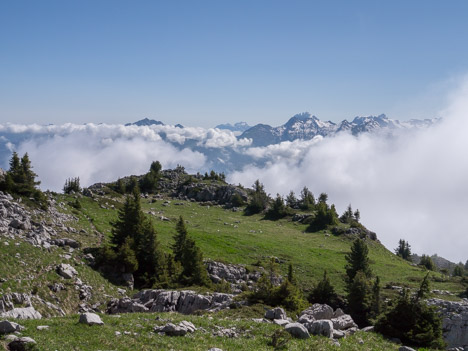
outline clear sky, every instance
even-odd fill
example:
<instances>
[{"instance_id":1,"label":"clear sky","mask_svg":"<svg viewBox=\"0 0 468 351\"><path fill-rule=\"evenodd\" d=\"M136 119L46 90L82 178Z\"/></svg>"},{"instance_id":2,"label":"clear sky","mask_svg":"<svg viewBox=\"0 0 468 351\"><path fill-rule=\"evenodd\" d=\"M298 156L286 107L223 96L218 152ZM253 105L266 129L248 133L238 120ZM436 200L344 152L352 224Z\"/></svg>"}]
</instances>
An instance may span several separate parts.
<instances>
[{"instance_id":1,"label":"clear sky","mask_svg":"<svg viewBox=\"0 0 468 351\"><path fill-rule=\"evenodd\" d=\"M123 123L147 117L161 120L166 123L208 127L223 122L246 121L250 124L261 123L282 124L293 114L307 110L322 119L338 121L353 116L386 113L389 117L400 119L436 117L443 103L445 91L451 82L468 71L468 2L459 0L443 1L278 1L270 0L124 1L2 0L0 4L0 122L34 123L96 122Z\"/></svg>"}]
</instances>

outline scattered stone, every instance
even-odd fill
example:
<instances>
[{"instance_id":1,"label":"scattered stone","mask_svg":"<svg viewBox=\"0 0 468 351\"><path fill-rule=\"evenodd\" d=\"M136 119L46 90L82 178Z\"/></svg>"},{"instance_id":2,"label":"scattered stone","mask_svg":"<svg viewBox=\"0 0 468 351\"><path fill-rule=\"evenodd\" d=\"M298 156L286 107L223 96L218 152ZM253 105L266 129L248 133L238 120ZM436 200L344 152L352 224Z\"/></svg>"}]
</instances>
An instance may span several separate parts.
<instances>
[{"instance_id":1,"label":"scattered stone","mask_svg":"<svg viewBox=\"0 0 468 351\"><path fill-rule=\"evenodd\" d=\"M62 263L63 264L59 264L56 269L58 274L64 278L67 279L71 279L78 275L78 273L71 265Z\"/></svg>"},{"instance_id":2,"label":"scattered stone","mask_svg":"<svg viewBox=\"0 0 468 351\"><path fill-rule=\"evenodd\" d=\"M264 317L267 319L274 320L278 319L285 320L287 319L287 317L286 313L283 308L279 307L273 309L266 311L266 312Z\"/></svg>"},{"instance_id":3,"label":"scattered stone","mask_svg":"<svg viewBox=\"0 0 468 351\"><path fill-rule=\"evenodd\" d=\"M329 320L317 320L311 324L309 328L307 328L310 333L314 335L319 335L324 336L330 338L333 336L333 323Z\"/></svg>"},{"instance_id":4,"label":"scattered stone","mask_svg":"<svg viewBox=\"0 0 468 351\"><path fill-rule=\"evenodd\" d=\"M355 327L357 327L357 325L353 320L351 316L346 314L344 314L339 317L331 319L333 326L334 329L343 330Z\"/></svg>"},{"instance_id":5,"label":"scattered stone","mask_svg":"<svg viewBox=\"0 0 468 351\"><path fill-rule=\"evenodd\" d=\"M5 341L9 342L17 339L18 337L19 336L12 334L8 334L10 335L6 335L4 338Z\"/></svg>"},{"instance_id":6,"label":"scattered stone","mask_svg":"<svg viewBox=\"0 0 468 351\"><path fill-rule=\"evenodd\" d=\"M347 334L343 331L339 330L333 330L333 339L340 339L345 337L346 335Z\"/></svg>"},{"instance_id":7,"label":"scattered stone","mask_svg":"<svg viewBox=\"0 0 468 351\"><path fill-rule=\"evenodd\" d=\"M23 331L24 327L16 323L8 321L9 320L4 320L0 322L0 334L7 334L17 332Z\"/></svg>"},{"instance_id":8,"label":"scattered stone","mask_svg":"<svg viewBox=\"0 0 468 351\"><path fill-rule=\"evenodd\" d=\"M41 326L37 326L36 329L39 330L48 330L49 328L49 326L45 325Z\"/></svg>"},{"instance_id":9,"label":"scattered stone","mask_svg":"<svg viewBox=\"0 0 468 351\"><path fill-rule=\"evenodd\" d=\"M278 325L283 326L287 325L287 324L291 323L291 321L284 319L274 319L273 322Z\"/></svg>"},{"instance_id":10,"label":"scattered stone","mask_svg":"<svg viewBox=\"0 0 468 351\"><path fill-rule=\"evenodd\" d=\"M32 307L19 308L15 308L9 311L1 313L0 316L1 317L13 318L18 319L26 320L27 319L41 319L42 315L31 306Z\"/></svg>"},{"instance_id":11,"label":"scattered stone","mask_svg":"<svg viewBox=\"0 0 468 351\"><path fill-rule=\"evenodd\" d=\"M79 319L79 323L83 323L89 325L103 325L104 323L98 315L94 313L91 313L87 312L89 313L84 313L80 315Z\"/></svg>"},{"instance_id":12,"label":"scattered stone","mask_svg":"<svg viewBox=\"0 0 468 351\"><path fill-rule=\"evenodd\" d=\"M301 339L306 339L310 337L310 335L307 329L302 324L298 323L290 323L285 326L285 330L291 334L294 337Z\"/></svg>"},{"instance_id":13,"label":"scattered stone","mask_svg":"<svg viewBox=\"0 0 468 351\"><path fill-rule=\"evenodd\" d=\"M217 326L215 327L219 329L213 332L213 336L217 336L226 338L235 338L239 337L239 335L235 327L231 328L224 328Z\"/></svg>"},{"instance_id":14,"label":"scattered stone","mask_svg":"<svg viewBox=\"0 0 468 351\"><path fill-rule=\"evenodd\" d=\"M172 323L167 323L166 325L157 327L154 328L154 332L159 333L163 333L168 336L183 336L187 334L188 333L192 333L196 331L196 327L190 322L186 321L183 321L176 325Z\"/></svg>"},{"instance_id":15,"label":"scattered stone","mask_svg":"<svg viewBox=\"0 0 468 351\"><path fill-rule=\"evenodd\" d=\"M374 330L374 326L368 326L363 328L362 327L361 331L366 332L373 332Z\"/></svg>"},{"instance_id":16,"label":"scattered stone","mask_svg":"<svg viewBox=\"0 0 468 351\"><path fill-rule=\"evenodd\" d=\"M25 351L29 349L29 345L36 344L36 341L29 337L19 337L14 340L8 344L8 347L10 351Z\"/></svg>"},{"instance_id":17,"label":"scattered stone","mask_svg":"<svg viewBox=\"0 0 468 351\"><path fill-rule=\"evenodd\" d=\"M222 349L218 348L211 348L207 351L224 351Z\"/></svg>"},{"instance_id":18,"label":"scattered stone","mask_svg":"<svg viewBox=\"0 0 468 351\"><path fill-rule=\"evenodd\" d=\"M323 319L330 320L334 317L334 313L333 308L325 304L314 304L313 306L301 312L300 317L305 316L305 315L310 318L311 316L313 320L319 320Z\"/></svg>"},{"instance_id":19,"label":"scattered stone","mask_svg":"<svg viewBox=\"0 0 468 351\"><path fill-rule=\"evenodd\" d=\"M50 241L51 244L54 245L61 247L70 246L68 247L75 248L79 248L80 246L80 244L75 240L68 238L63 238L59 239L55 239Z\"/></svg>"}]
</instances>

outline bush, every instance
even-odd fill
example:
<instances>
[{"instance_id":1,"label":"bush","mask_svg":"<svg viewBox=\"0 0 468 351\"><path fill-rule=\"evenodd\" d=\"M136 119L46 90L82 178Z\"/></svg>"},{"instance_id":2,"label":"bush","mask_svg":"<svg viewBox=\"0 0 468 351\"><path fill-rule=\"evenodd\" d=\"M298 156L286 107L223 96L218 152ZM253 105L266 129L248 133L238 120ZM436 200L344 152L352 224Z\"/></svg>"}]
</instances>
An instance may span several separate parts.
<instances>
[{"instance_id":1,"label":"bush","mask_svg":"<svg viewBox=\"0 0 468 351\"><path fill-rule=\"evenodd\" d=\"M272 341L268 342L268 345L273 347L275 351L276 350L280 350L288 348L287 347L288 342L292 339L291 335L284 329L280 328L282 329L277 329L271 336L271 340Z\"/></svg>"},{"instance_id":2,"label":"bush","mask_svg":"<svg viewBox=\"0 0 468 351\"><path fill-rule=\"evenodd\" d=\"M419 263L419 265L424 267L429 270L434 271L436 270L436 267L431 258L431 257L428 256L423 254Z\"/></svg>"},{"instance_id":3,"label":"bush","mask_svg":"<svg viewBox=\"0 0 468 351\"><path fill-rule=\"evenodd\" d=\"M395 338L399 338L403 343L421 347L442 348L446 345L442 338L442 322L434 307L430 307L422 301L429 290L429 285L428 276L426 275L418 291L414 296L410 297L409 291L405 289L396 301L393 301L389 311L379 318L375 326L375 330L389 337Z\"/></svg>"},{"instance_id":4,"label":"bush","mask_svg":"<svg viewBox=\"0 0 468 351\"><path fill-rule=\"evenodd\" d=\"M63 190L65 194L71 194L72 192L77 193L81 192L80 182L80 178L78 177L76 178L68 178L65 182L65 184Z\"/></svg>"},{"instance_id":5,"label":"bush","mask_svg":"<svg viewBox=\"0 0 468 351\"><path fill-rule=\"evenodd\" d=\"M312 290L308 296L308 300L310 303L314 303L327 304L335 308L337 308L340 304L336 292L329 279L326 271L324 271L323 278Z\"/></svg>"}]
</instances>

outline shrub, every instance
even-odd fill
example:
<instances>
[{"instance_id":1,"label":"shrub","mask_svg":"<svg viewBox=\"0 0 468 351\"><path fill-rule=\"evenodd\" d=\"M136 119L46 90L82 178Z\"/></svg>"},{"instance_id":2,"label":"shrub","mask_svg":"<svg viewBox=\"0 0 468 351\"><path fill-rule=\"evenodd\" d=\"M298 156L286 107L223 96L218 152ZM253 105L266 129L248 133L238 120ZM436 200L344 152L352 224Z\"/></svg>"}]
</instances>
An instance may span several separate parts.
<instances>
[{"instance_id":1,"label":"shrub","mask_svg":"<svg viewBox=\"0 0 468 351\"><path fill-rule=\"evenodd\" d=\"M313 288L308 297L308 301L311 303L327 304L335 308L339 305L338 301L338 297L333 286L328 278L327 271L324 271L323 277L321 281L317 283L317 285Z\"/></svg>"},{"instance_id":2,"label":"shrub","mask_svg":"<svg viewBox=\"0 0 468 351\"><path fill-rule=\"evenodd\" d=\"M443 348L445 344L442 338L442 322L434 307L431 307L422 301L429 288L428 283L427 275L422 282L417 294L411 297L407 289L405 289L397 300L392 302L390 309L376 321L375 330L389 337L398 338L405 344L422 347Z\"/></svg>"},{"instance_id":3,"label":"shrub","mask_svg":"<svg viewBox=\"0 0 468 351\"><path fill-rule=\"evenodd\" d=\"M69 194L73 192L76 193L82 192L81 191L80 182L80 178L78 177L74 178L68 178L65 182L65 186L64 184L63 190L65 194Z\"/></svg>"}]
</instances>

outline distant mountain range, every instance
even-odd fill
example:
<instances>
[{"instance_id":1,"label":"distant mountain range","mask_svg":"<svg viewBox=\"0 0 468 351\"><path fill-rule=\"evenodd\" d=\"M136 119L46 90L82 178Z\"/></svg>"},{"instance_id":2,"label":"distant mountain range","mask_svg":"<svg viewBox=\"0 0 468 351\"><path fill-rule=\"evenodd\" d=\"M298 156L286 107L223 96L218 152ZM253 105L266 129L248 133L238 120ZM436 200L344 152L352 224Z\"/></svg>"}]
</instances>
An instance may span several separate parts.
<instances>
[{"instance_id":1,"label":"distant mountain range","mask_svg":"<svg viewBox=\"0 0 468 351\"><path fill-rule=\"evenodd\" d=\"M229 123L224 124L220 124L215 127L215 128L233 131L234 132L244 132L252 127L245 122L238 122L233 125Z\"/></svg>"},{"instance_id":2,"label":"distant mountain range","mask_svg":"<svg viewBox=\"0 0 468 351\"><path fill-rule=\"evenodd\" d=\"M279 143L285 141L293 141L298 139L309 140L318 135L326 137L334 135L340 132L346 131L356 135L369 132L382 132L386 133L396 129L404 129L423 128L437 123L440 119L411 120L406 122L390 119L383 114L378 116L356 117L350 122L344 119L341 123L336 123L329 121L323 121L307 112L295 115L282 125L275 128L265 124L258 124L244 131L239 137L252 139L252 146L265 146Z\"/></svg>"},{"instance_id":3,"label":"distant mountain range","mask_svg":"<svg viewBox=\"0 0 468 351\"><path fill-rule=\"evenodd\" d=\"M161 125L165 125L163 122L151 119L145 118L143 119L133 123L128 123L124 125L127 126L131 126L133 125L138 126L142 126ZM175 127L183 128L184 127L180 124L176 124Z\"/></svg>"}]
</instances>

